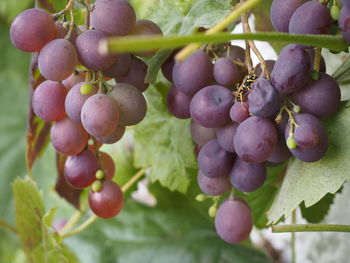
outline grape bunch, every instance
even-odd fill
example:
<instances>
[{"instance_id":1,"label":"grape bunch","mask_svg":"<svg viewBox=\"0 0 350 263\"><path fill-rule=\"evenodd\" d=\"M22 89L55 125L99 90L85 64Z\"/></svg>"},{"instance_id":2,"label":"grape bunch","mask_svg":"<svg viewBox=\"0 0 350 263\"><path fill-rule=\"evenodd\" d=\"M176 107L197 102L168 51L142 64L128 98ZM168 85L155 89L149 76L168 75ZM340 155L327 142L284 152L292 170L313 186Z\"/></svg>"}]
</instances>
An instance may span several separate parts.
<instances>
[{"instance_id":1,"label":"grape bunch","mask_svg":"<svg viewBox=\"0 0 350 263\"><path fill-rule=\"evenodd\" d=\"M182 62L175 62L174 57L176 50L163 65L162 70L164 77L173 84L168 94L167 102L170 113L181 120L191 118L190 131L194 142L199 170L197 177L199 187L207 196L201 194L196 197L199 202L210 196L221 196L233 188L244 193L255 191L263 185L267 176L267 166L275 166L283 163L293 156L304 162L316 162L325 155L328 145L327 132L321 120L334 114L340 106L341 92L336 80L326 73L326 64L318 48L297 44L290 44L284 47L280 53L277 61L270 60L260 63L250 70L248 69L246 53L243 48L227 43L217 48L208 45L201 50L197 50ZM316 1L294 0L274 0L271 9L271 20L276 30L293 34L330 34L333 26L338 25L330 11L331 7ZM228 243L238 243L249 237L253 224L251 209L245 201L235 196L232 191L230 195L217 209L218 199L214 197L214 204L209 210L209 214L215 217L215 225L218 235ZM350 21L349 11L345 5L341 12L339 25L344 38L349 37L350 27L344 17Z\"/></svg>"},{"instance_id":2,"label":"grape bunch","mask_svg":"<svg viewBox=\"0 0 350 263\"><path fill-rule=\"evenodd\" d=\"M75 25L74 23L65 21L67 15L63 15L63 20L59 20L63 13L50 14L44 10L37 8L28 9L19 14L14 20L10 29L10 35L13 45L24 52L38 52L37 64L41 74L45 79L34 91L31 100L32 108L36 115L43 120L54 123L50 132L52 145L58 153L68 156L65 163L64 174L66 181L73 187L77 189L91 187L88 198L90 207L97 216L104 218L110 218L118 214L123 206L123 191L112 179L115 172L115 165L110 155L98 150L104 144L114 144L123 137L126 127L135 125L142 121L147 111L147 105L143 93L148 87L145 78L147 71L147 66L138 56L147 57L152 56L155 52L109 54L100 54L99 49L99 43L107 37L114 36L162 34L160 28L150 20L137 20L133 7L125 0L97 0L93 6L88 6L90 11L91 25Z\"/></svg>"}]
</instances>

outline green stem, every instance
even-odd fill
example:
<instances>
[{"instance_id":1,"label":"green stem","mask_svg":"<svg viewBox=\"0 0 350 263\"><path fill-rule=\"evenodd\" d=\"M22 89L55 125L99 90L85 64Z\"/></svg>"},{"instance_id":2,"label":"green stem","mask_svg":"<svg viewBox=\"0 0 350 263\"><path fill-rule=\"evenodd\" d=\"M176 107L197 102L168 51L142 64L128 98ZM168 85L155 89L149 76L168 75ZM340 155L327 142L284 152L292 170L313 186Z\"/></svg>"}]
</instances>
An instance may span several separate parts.
<instances>
[{"instance_id":1,"label":"green stem","mask_svg":"<svg viewBox=\"0 0 350 263\"><path fill-rule=\"evenodd\" d=\"M292 257L292 261L290 262L295 263L296 263L296 249L295 245L296 241L296 236L295 232L292 232L291 235L291 243ZM292 224L296 225L296 210L294 210L292 214Z\"/></svg>"},{"instance_id":2,"label":"green stem","mask_svg":"<svg viewBox=\"0 0 350 263\"><path fill-rule=\"evenodd\" d=\"M0 220L0 227L8 230L14 233L16 233L16 228L8 223L1 219Z\"/></svg>"},{"instance_id":3,"label":"green stem","mask_svg":"<svg viewBox=\"0 0 350 263\"><path fill-rule=\"evenodd\" d=\"M317 232L321 231L336 232L350 232L350 225L336 225L328 224L330 225L324 224L293 224L291 225L280 225L272 226L272 232L274 233L295 232Z\"/></svg>"},{"instance_id":4,"label":"green stem","mask_svg":"<svg viewBox=\"0 0 350 263\"><path fill-rule=\"evenodd\" d=\"M68 221L63 227L60 232L61 232L63 236L64 234L65 233L66 233L70 231L76 224L80 219L82 215L82 212L79 210L75 212Z\"/></svg>"},{"instance_id":5,"label":"green stem","mask_svg":"<svg viewBox=\"0 0 350 263\"><path fill-rule=\"evenodd\" d=\"M163 37L161 36L132 36L120 38L121 37L115 37L109 38L101 42L99 48L101 53L107 53L130 52L168 48L168 49L180 47L192 43L197 43L201 44L206 43L220 43L232 40L255 40L271 42L295 43L300 44L326 48L338 51L346 50L347 45L341 36L322 35L296 35L284 33L272 32L265 32L263 33L245 33L239 34L223 33L219 33L208 35L200 33L189 35L175 35Z\"/></svg>"}]
</instances>

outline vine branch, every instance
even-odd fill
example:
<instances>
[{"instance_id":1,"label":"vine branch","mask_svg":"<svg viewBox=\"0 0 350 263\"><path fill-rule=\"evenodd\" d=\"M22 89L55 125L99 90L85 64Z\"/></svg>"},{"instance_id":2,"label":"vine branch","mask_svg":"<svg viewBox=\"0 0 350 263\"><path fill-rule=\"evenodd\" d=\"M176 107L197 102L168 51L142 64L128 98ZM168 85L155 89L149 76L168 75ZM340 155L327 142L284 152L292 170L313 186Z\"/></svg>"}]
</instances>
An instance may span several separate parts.
<instances>
[{"instance_id":1,"label":"vine branch","mask_svg":"<svg viewBox=\"0 0 350 263\"><path fill-rule=\"evenodd\" d=\"M292 224L290 225L280 225L272 226L271 228L273 233L297 232L324 232L322 231L329 232L350 232L350 225L345 225L325 224Z\"/></svg>"}]
</instances>

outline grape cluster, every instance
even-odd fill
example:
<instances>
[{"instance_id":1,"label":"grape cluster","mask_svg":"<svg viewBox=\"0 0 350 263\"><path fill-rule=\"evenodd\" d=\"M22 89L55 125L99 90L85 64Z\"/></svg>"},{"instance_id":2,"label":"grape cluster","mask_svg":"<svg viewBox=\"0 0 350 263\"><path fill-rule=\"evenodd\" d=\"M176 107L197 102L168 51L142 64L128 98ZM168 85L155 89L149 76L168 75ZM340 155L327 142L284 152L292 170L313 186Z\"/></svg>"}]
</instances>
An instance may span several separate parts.
<instances>
[{"instance_id":1,"label":"grape cluster","mask_svg":"<svg viewBox=\"0 0 350 263\"><path fill-rule=\"evenodd\" d=\"M160 28L153 22L146 20L137 20L133 7L125 0L97 0L94 5L90 7L91 26L82 25L78 26L66 21L58 20L60 16L56 14L52 15L44 10L37 8L25 10L16 17L11 25L10 34L11 40L14 46L25 52L38 52L38 67L45 80L34 91L32 97L32 108L36 115L43 120L54 123L51 129L51 142L56 151L68 157L65 163L64 174L67 182L74 188L81 189L91 186L89 194L89 203L92 210L97 216L104 218L110 218L119 213L123 206L123 194L121 189L112 179L115 172L115 165L110 155L98 149L104 144L113 144L121 139L127 126L135 125L142 121L147 111L147 105L143 93L148 87L145 78L147 71L147 66L138 56L152 56L154 52L132 54L126 53L102 55L99 51L99 42L109 36L162 34ZM115 78L116 85L106 81Z\"/></svg>"},{"instance_id":2,"label":"grape cluster","mask_svg":"<svg viewBox=\"0 0 350 263\"><path fill-rule=\"evenodd\" d=\"M242 192L247 193L257 190L264 184L267 174L267 166L276 166L288 160L292 155L304 162L316 162L324 156L328 148L327 132L320 120L334 114L340 106L340 88L336 81L326 73L325 61L315 48L297 44L291 44L284 47L276 61L271 60L265 61L265 67L260 63L252 70L248 71L245 51L241 48L228 43L218 49L212 47L197 51L181 62L174 62L175 51L162 67L163 76L173 83L167 98L169 111L176 117L182 119L192 118L190 126L191 135L196 144L195 148L199 170L197 178L200 189L208 196L221 196L233 187ZM271 9L271 19L276 30L293 34L330 34L333 23L329 7L317 1L293 0L274 0ZM217 201L208 213L215 215L215 224L218 235L224 240L230 243L241 242L248 237L252 228L252 215L248 203L232 195L221 204L216 212ZM198 195L198 201L205 199L204 195Z\"/></svg>"}]
</instances>

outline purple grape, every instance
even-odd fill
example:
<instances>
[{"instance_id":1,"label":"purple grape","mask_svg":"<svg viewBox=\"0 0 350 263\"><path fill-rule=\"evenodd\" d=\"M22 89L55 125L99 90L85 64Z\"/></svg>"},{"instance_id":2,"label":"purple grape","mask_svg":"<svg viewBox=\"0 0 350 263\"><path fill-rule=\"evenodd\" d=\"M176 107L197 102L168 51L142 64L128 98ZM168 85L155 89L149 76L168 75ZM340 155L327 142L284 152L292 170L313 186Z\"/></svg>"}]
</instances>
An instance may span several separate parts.
<instances>
[{"instance_id":1,"label":"purple grape","mask_svg":"<svg viewBox=\"0 0 350 263\"><path fill-rule=\"evenodd\" d=\"M248 98L249 108L249 112L256 116L269 118L276 116L280 108L281 103L279 95L277 91L270 81L263 78L259 78L255 80L252 86L252 92L249 93Z\"/></svg>"},{"instance_id":2,"label":"purple grape","mask_svg":"<svg viewBox=\"0 0 350 263\"><path fill-rule=\"evenodd\" d=\"M265 60L265 62L267 66L269 73L271 73L273 69L276 62L275 60ZM262 74L262 66L260 62L259 64L257 64L254 70L254 73L259 77L263 77L261 76Z\"/></svg>"},{"instance_id":3,"label":"purple grape","mask_svg":"<svg viewBox=\"0 0 350 263\"><path fill-rule=\"evenodd\" d=\"M202 147L199 153L198 158L198 164L199 168L203 173L205 175L211 178L220 177L228 174L233 164L234 158L234 154L227 152L221 148L216 139L210 141Z\"/></svg>"},{"instance_id":4,"label":"purple grape","mask_svg":"<svg viewBox=\"0 0 350 263\"><path fill-rule=\"evenodd\" d=\"M119 120L119 111L117 103L113 99L106 95L102 94L95 94L86 100L82 108L81 113L81 120L84 127L88 133L96 137L102 137L111 134L116 128L118 124Z\"/></svg>"},{"instance_id":5,"label":"purple grape","mask_svg":"<svg viewBox=\"0 0 350 263\"><path fill-rule=\"evenodd\" d=\"M195 52L184 61L175 63L172 76L175 86L182 92L191 96L192 96L201 89L208 85L212 82L213 78L213 66L209 57L205 52L199 50Z\"/></svg>"},{"instance_id":6,"label":"purple grape","mask_svg":"<svg viewBox=\"0 0 350 263\"><path fill-rule=\"evenodd\" d=\"M65 102L65 106L66 112L69 118L76 122L81 123L81 112L83 105L88 98L97 93L97 88L95 87L93 91L86 95L83 95L80 90L81 86L87 83L88 82L80 82L70 89L66 97Z\"/></svg>"},{"instance_id":7,"label":"purple grape","mask_svg":"<svg viewBox=\"0 0 350 263\"><path fill-rule=\"evenodd\" d=\"M348 44L349 42L350 44L350 9L346 8L348 7L343 7L341 10L338 22L339 22L339 26L342 36Z\"/></svg>"},{"instance_id":8,"label":"purple grape","mask_svg":"<svg viewBox=\"0 0 350 263\"><path fill-rule=\"evenodd\" d=\"M230 117L232 121L239 123L243 122L245 120L250 117L249 110L249 104L246 102L235 102L231 108L230 111Z\"/></svg>"},{"instance_id":9,"label":"purple grape","mask_svg":"<svg viewBox=\"0 0 350 263\"><path fill-rule=\"evenodd\" d=\"M74 86L79 83L85 81L85 77L86 73L83 71L74 71L68 78L62 81L62 84L67 88L65 89L69 90Z\"/></svg>"},{"instance_id":10,"label":"purple grape","mask_svg":"<svg viewBox=\"0 0 350 263\"><path fill-rule=\"evenodd\" d=\"M216 85L212 85L202 89L192 98L190 106L190 110L192 118L202 126L212 128L218 127L227 124L230 120L230 114L229 116L230 109L234 102L234 97L232 93L227 88L220 86Z\"/></svg>"},{"instance_id":11,"label":"purple grape","mask_svg":"<svg viewBox=\"0 0 350 263\"><path fill-rule=\"evenodd\" d=\"M131 65L132 59L131 55L128 53L121 53L117 54L115 62L112 65L112 66L107 69L103 71L103 75L110 78L118 78L123 76L127 74L128 70L129 70Z\"/></svg>"},{"instance_id":12,"label":"purple grape","mask_svg":"<svg viewBox=\"0 0 350 263\"><path fill-rule=\"evenodd\" d=\"M123 136L125 132L125 127L123 126L117 126L117 127L112 133L102 137L96 137L96 139L100 142L104 144L113 144L120 140Z\"/></svg>"},{"instance_id":13,"label":"purple grape","mask_svg":"<svg viewBox=\"0 0 350 263\"><path fill-rule=\"evenodd\" d=\"M284 137L284 132L283 130L283 134L279 134L277 144L272 154L267 160L267 165L276 166L274 165L279 165L283 163L289 159L292 154L291 153L286 144L286 141Z\"/></svg>"},{"instance_id":14,"label":"purple grape","mask_svg":"<svg viewBox=\"0 0 350 263\"><path fill-rule=\"evenodd\" d=\"M100 152L100 154L103 165L104 170L106 174L106 179L112 180L115 174L115 164L112 158L108 153L104 152Z\"/></svg>"},{"instance_id":15,"label":"purple grape","mask_svg":"<svg viewBox=\"0 0 350 263\"><path fill-rule=\"evenodd\" d=\"M341 97L340 90L339 86L335 79L328 75L324 73L319 73L319 80L311 80L304 88L293 95L294 102L300 106L303 112L308 113L315 115L320 118L324 118L329 116L335 113L340 106L340 101Z\"/></svg>"},{"instance_id":16,"label":"purple grape","mask_svg":"<svg viewBox=\"0 0 350 263\"><path fill-rule=\"evenodd\" d=\"M207 128L203 126L200 125L192 119L191 121L190 128L191 135L195 143L200 147L204 145L211 140L216 138L216 129L214 128Z\"/></svg>"},{"instance_id":17,"label":"purple grape","mask_svg":"<svg viewBox=\"0 0 350 263\"><path fill-rule=\"evenodd\" d=\"M242 242L248 238L253 226L253 223L251 210L247 204L243 200L236 198L231 198L224 201L220 206L217 212L215 219L215 225L216 231L220 238L227 242L232 244Z\"/></svg>"},{"instance_id":18,"label":"purple grape","mask_svg":"<svg viewBox=\"0 0 350 263\"><path fill-rule=\"evenodd\" d=\"M141 122L144 118L147 112L147 104L145 98L142 93L135 87L129 84L120 83L122 84L117 84L109 94L109 96L117 102L119 110L119 125L124 126L130 126L135 125Z\"/></svg>"},{"instance_id":19,"label":"purple grape","mask_svg":"<svg viewBox=\"0 0 350 263\"><path fill-rule=\"evenodd\" d=\"M53 81L47 80L40 84L35 90L33 94L32 101L32 106L35 113L38 117L44 120L49 121L58 121L64 118L66 113L65 110L64 103L67 93L66 89L61 83Z\"/></svg>"},{"instance_id":20,"label":"purple grape","mask_svg":"<svg viewBox=\"0 0 350 263\"><path fill-rule=\"evenodd\" d=\"M238 126L234 140L235 149L238 156L242 159L247 162L256 163L261 163L267 160L272 154L277 143L277 133L276 129L270 120L256 116L252 116L243 122Z\"/></svg>"},{"instance_id":21,"label":"purple grape","mask_svg":"<svg viewBox=\"0 0 350 263\"><path fill-rule=\"evenodd\" d=\"M218 54L219 57L227 57L233 61L237 61L243 63L245 62L245 49L242 48L242 47L234 45L228 47L229 50L227 50L227 49L220 52Z\"/></svg>"},{"instance_id":22,"label":"purple grape","mask_svg":"<svg viewBox=\"0 0 350 263\"><path fill-rule=\"evenodd\" d=\"M171 114L180 119L187 119L191 117L190 110L191 97L180 91L173 85L169 91L168 95L167 96L167 102L168 108L171 113Z\"/></svg>"},{"instance_id":23,"label":"purple grape","mask_svg":"<svg viewBox=\"0 0 350 263\"><path fill-rule=\"evenodd\" d=\"M231 184L240 191L245 192L251 192L256 190L261 187L264 183L266 179L266 168L264 164L259 164L249 163L237 158L234 163L229 175Z\"/></svg>"},{"instance_id":24,"label":"purple grape","mask_svg":"<svg viewBox=\"0 0 350 263\"><path fill-rule=\"evenodd\" d=\"M342 5L349 10L350 10L350 2L347 0L342 0Z\"/></svg>"},{"instance_id":25,"label":"purple grape","mask_svg":"<svg viewBox=\"0 0 350 263\"><path fill-rule=\"evenodd\" d=\"M57 122L52 126L51 131L51 142L56 151L62 154L67 155L76 155L83 151L86 146L88 142L88 135L84 129L83 129L82 125L73 121L68 118L64 118L63 120Z\"/></svg>"},{"instance_id":26,"label":"purple grape","mask_svg":"<svg viewBox=\"0 0 350 263\"><path fill-rule=\"evenodd\" d=\"M40 53L38 59L38 66L41 73L46 79L57 81L61 81L69 77L74 71L77 64L78 64L77 53L74 46L70 41L63 39L55 39L44 46Z\"/></svg>"},{"instance_id":27,"label":"purple grape","mask_svg":"<svg viewBox=\"0 0 350 263\"><path fill-rule=\"evenodd\" d=\"M234 136L235 136L238 125L237 123L231 123L224 126L217 128L217 132L216 134L219 145L226 151L234 153L235 152L234 143Z\"/></svg>"},{"instance_id":28,"label":"purple grape","mask_svg":"<svg viewBox=\"0 0 350 263\"><path fill-rule=\"evenodd\" d=\"M292 93L302 88L310 79L310 75L311 71L310 64L311 64L309 54L304 49L297 45L292 44L283 48L276 62L273 70L271 74L271 81L277 90L283 93Z\"/></svg>"},{"instance_id":29,"label":"purple grape","mask_svg":"<svg viewBox=\"0 0 350 263\"><path fill-rule=\"evenodd\" d=\"M233 61L227 58L220 58L215 62L213 70L214 74L214 77L218 84L225 86L232 86L240 82L242 78L242 74L240 70Z\"/></svg>"},{"instance_id":30,"label":"purple grape","mask_svg":"<svg viewBox=\"0 0 350 263\"><path fill-rule=\"evenodd\" d=\"M210 178L206 176L200 171L198 171L197 179L199 187L200 187L201 191L208 195L214 196L221 195L230 190L231 186L228 176L226 175L215 178Z\"/></svg>"},{"instance_id":31,"label":"purple grape","mask_svg":"<svg viewBox=\"0 0 350 263\"><path fill-rule=\"evenodd\" d=\"M37 8L34 8L25 10L18 15L17 15L11 25L10 32L10 36L12 44L17 48L23 51L28 52L37 52L41 50L47 43L54 39L56 34L56 30L55 23L52 16L44 10Z\"/></svg>"},{"instance_id":32,"label":"purple grape","mask_svg":"<svg viewBox=\"0 0 350 263\"><path fill-rule=\"evenodd\" d=\"M105 34L98 30L87 30L80 34L77 38L75 43L79 59L82 65L92 70L105 70L112 66L115 61L116 57L115 55L101 55L98 50L98 46L100 41L105 38Z\"/></svg>"},{"instance_id":33,"label":"purple grape","mask_svg":"<svg viewBox=\"0 0 350 263\"><path fill-rule=\"evenodd\" d=\"M69 31L69 29L64 27L62 21L56 21L55 24L56 30L56 34L55 39L64 39L68 33ZM70 40L73 44L74 43L78 35L77 36L77 32L74 27L70 38Z\"/></svg>"},{"instance_id":34,"label":"purple grape","mask_svg":"<svg viewBox=\"0 0 350 263\"><path fill-rule=\"evenodd\" d=\"M296 9L292 16L290 20L289 27L289 34L329 34L332 25L332 21L329 9L323 4L317 1L307 1Z\"/></svg>"},{"instance_id":35,"label":"purple grape","mask_svg":"<svg viewBox=\"0 0 350 263\"><path fill-rule=\"evenodd\" d=\"M280 32L284 32L288 33L289 31L289 24L292 16L296 9L303 4L306 0L274 0L272 3L270 11L270 18L274 28L278 31Z\"/></svg>"},{"instance_id":36,"label":"purple grape","mask_svg":"<svg viewBox=\"0 0 350 263\"><path fill-rule=\"evenodd\" d=\"M134 86L142 92L144 92L149 86L149 84L144 82L147 74L148 66L141 60L137 58L133 57L131 63L130 67L128 71L125 75L118 78L116 80L117 83L126 83L130 84Z\"/></svg>"},{"instance_id":37,"label":"purple grape","mask_svg":"<svg viewBox=\"0 0 350 263\"><path fill-rule=\"evenodd\" d=\"M176 48L162 65L161 68L162 73L166 79L170 82L173 82L172 74L175 63L175 62L174 58L176 54L179 50L177 49Z\"/></svg>"}]
</instances>

